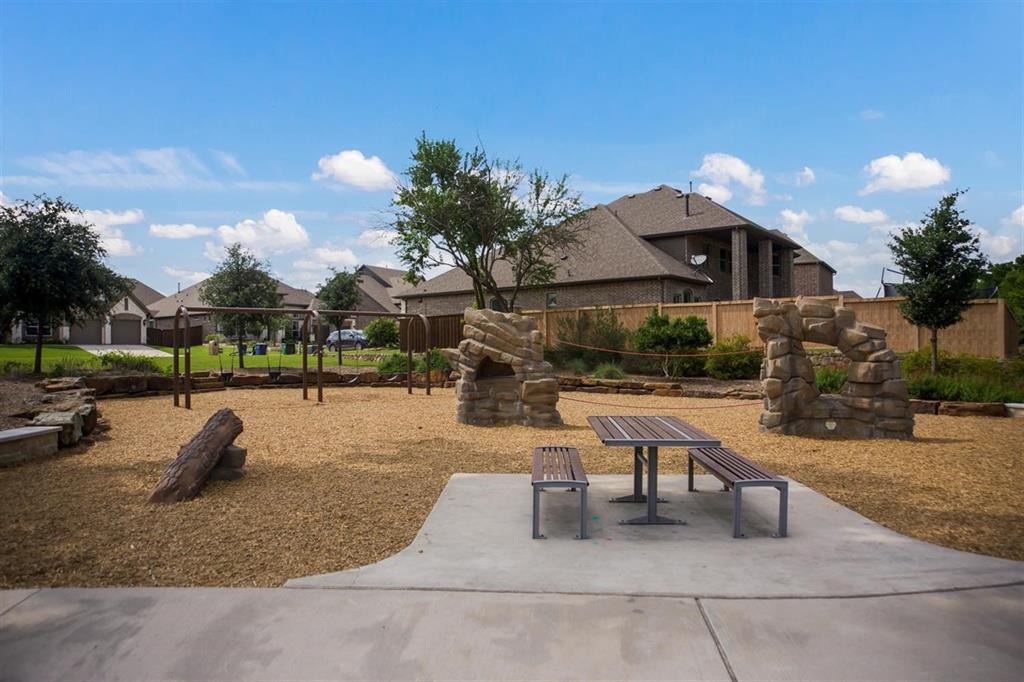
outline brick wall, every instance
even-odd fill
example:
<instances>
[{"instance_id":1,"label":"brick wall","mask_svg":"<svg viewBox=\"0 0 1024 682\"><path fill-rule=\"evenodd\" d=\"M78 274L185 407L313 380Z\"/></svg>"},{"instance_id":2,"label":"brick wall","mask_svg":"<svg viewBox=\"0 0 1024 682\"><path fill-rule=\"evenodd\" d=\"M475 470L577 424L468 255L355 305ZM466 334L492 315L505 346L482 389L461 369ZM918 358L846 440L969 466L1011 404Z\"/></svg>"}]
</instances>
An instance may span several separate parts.
<instances>
[{"instance_id":1,"label":"brick wall","mask_svg":"<svg viewBox=\"0 0 1024 682\"><path fill-rule=\"evenodd\" d=\"M794 265L795 290L794 295L817 296L831 296L833 292L833 273L819 263L804 263Z\"/></svg>"}]
</instances>

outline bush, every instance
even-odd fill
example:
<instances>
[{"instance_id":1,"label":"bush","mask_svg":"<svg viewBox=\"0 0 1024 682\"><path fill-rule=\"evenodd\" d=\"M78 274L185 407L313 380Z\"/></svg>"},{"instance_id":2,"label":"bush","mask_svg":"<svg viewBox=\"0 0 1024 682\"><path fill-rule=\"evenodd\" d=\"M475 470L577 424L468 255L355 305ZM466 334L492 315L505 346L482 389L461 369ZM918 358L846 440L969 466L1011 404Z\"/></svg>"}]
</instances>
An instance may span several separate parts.
<instances>
[{"instance_id":1,"label":"bush","mask_svg":"<svg viewBox=\"0 0 1024 682\"><path fill-rule=\"evenodd\" d=\"M65 356L52 364L47 374L52 377L61 377L81 374L83 370L92 368L92 362L70 356Z\"/></svg>"},{"instance_id":2,"label":"bush","mask_svg":"<svg viewBox=\"0 0 1024 682\"><path fill-rule=\"evenodd\" d=\"M123 371L132 371L152 373L162 373L162 367L154 358L131 354L121 351L111 351L103 354L99 356L100 362L103 367Z\"/></svg>"},{"instance_id":3,"label":"bush","mask_svg":"<svg viewBox=\"0 0 1024 682\"><path fill-rule=\"evenodd\" d=\"M912 397L925 400L936 400L982 402L1024 402L1024 387L1010 383L976 376L954 376L922 374L907 381L909 392Z\"/></svg>"},{"instance_id":4,"label":"bush","mask_svg":"<svg viewBox=\"0 0 1024 682\"><path fill-rule=\"evenodd\" d=\"M393 319L387 318L376 318L366 325L363 331L367 338L368 344L372 347L397 347L399 343L399 326Z\"/></svg>"},{"instance_id":5,"label":"bush","mask_svg":"<svg viewBox=\"0 0 1024 682\"><path fill-rule=\"evenodd\" d=\"M12 360L8 360L0 364L0 375L6 376L11 375L16 375L31 374L33 368L30 364Z\"/></svg>"},{"instance_id":6,"label":"bush","mask_svg":"<svg viewBox=\"0 0 1024 682\"><path fill-rule=\"evenodd\" d=\"M654 353L679 354L697 353L711 344L712 336L704 319L696 316L670 319L667 315L660 315L653 309L650 314L634 334L634 345L638 351ZM702 355L697 357L675 358L666 357L661 360L662 371L666 377L677 376L698 376L703 374L705 359Z\"/></svg>"},{"instance_id":7,"label":"bush","mask_svg":"<svg viewBox=\"0 0 1024 682\"><path fill-rule=\"evenodd\" d=\"M1024 359L1019 358L1002 361L994 358L977 356L961 353L955 355L940 349L938 361L938 373L947 376L969 375L1002 379L1008 377L1024 379ZM900 359L901 367L906 374L911 375L922 372L930 372L930 351L927 347L902 355Z\"/></svg>"},{"instance_id":8,"label":"bush","mask_svg":"<svg viewBox=\"0 0 1024 682\"><path fill-rule=\"evenodd\" d=\"M708 376L718 379L755 379L759 377L764 352L759 349L751 349L749 337L738 335L723 340L711 346L709 351L712 355L708 356L703 367ZM751 353L740 353L749 349ZM728 355L713 355L717 353Z\"/></svg>"},{"instance_id":9,"label":"bush","mask_svg":"<svg viewBox=\"0 0 1024 682\"><path fill-rule=\"evenodd\" d=\"M381 374L392 373L407 373L409 369L407 354L395 353L386 356L378 362L377 369ZM439 371L449 367L447 359L437 348L429 350L430 365L431 371ZM413 357L413 372L426 372L426 354Z\"/></svg>"},{"instance_id":10,"label":"bush","mask_svg":"<svg viewBox=\"0 0 1024 682\"><path fill-rule=\"evenodd\" d=\"M383 374L392 373L405 373L409 371L408 361L405 354L394 353L386 356L378 362L377 368L379 372Z\"/></svg>"},{"instance_id":11,"label":"bush","mask_svg":"<svg viewBox=\"0 0 1024 682\"><path fill-rule=\"evenodd\" d=\"M608 308L599 308L593 311L582 311L578 318L560 318L557 323L557 338L561 341L611 350L613 352L597 351L559 343L555 349L548 351L552 362L562 364L574 358L580 358L590 366L594 366L603 362L617 362L620 358L620 354L614 351L624 350L629 343L630 334L618 319L614 311Z\"/></svg>"},{"instance_id":12,"label":"bush","mask_svg":"<svg viewBox=\"0 0 1024 682\"><path fill-rule=\"evenodd\" d=\"M612 363L603 363L594 370L593 375L595 378L616 380L625 378L625 374L621 368L617 365Z\"/></svg>"},{"instance_id":13,"label":"bush","mask_svg":"<svg viewBox=\"0 0 1024 682\"><path fill-rule=\"evenodd\" d=\"M815 370L815 384L821 393L836 394L840 392L847 379L847 370L838 368L828 367L820 367Z\"/></svg>"},{"instance_id":14,"label":"bush","mask_svg":"<svg viewBox=\"0 0 1024 682\"><path fill-rule=\"evenodd\" d=\"M438 348L433 348L426 354L414 358L414 367L416 372L426 372L427 368L427 357L429 357L431 371L439 371L450 367L447 359Z\"/></svg>"},{"instance_id":15,"label":"bush","mask_svg":"<svg viewBox=\"0 0 1024 682\"><path fill-rule=\"evenodd\" d=\"M564 363L563 368L568 372L575 376L581 376L586 375L588 371L588 367L585 361L581 358L570 358Z\"/></svg>"}]
</instances>

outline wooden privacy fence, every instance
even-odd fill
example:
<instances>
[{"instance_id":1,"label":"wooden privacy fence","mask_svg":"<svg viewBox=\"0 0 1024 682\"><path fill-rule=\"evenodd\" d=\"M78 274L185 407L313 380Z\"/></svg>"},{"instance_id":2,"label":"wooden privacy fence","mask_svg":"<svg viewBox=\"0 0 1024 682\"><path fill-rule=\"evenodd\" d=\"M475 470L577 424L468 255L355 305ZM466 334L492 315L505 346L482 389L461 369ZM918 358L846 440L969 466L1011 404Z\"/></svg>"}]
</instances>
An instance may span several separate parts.
<instances>
[{"instance_id":1,"label":"wooden privacy fence","mask_svg":"<svg viewBox=\"0 0 1024 682\"><path fill-rule=\"evenodd\" d=\"M1003 358L1016 355L1018 351L1018 325L1003 299L979 299L971 302L960 323L939 332L939 348L949 352ZM756 345L761 345L756 332L756 321L752 313L752 300L669 304L652 304L604 307L612 310L627 329L636 330L652 310L658 310L672 318L694 315L705 319L715 341L737 335L745 335ZM858 320L882 327L888 332L888 346L898 352L909 352L928 346L930 342L930 332L909 323L899 311L899 304L904 298L851 299L840 296L814 297L832 301L853 309ZM524 311L523 314L535 317L548 345L554 345L557 340L558 320L578 317L594 311L597 307Z\"/></svg>"},{"instance_id":2,"label":"wooden privacy fence","mask_svg":"<svg viewBox=\"0 0 1024 682\"><path fill-rule=\"evenodd\" d=\"M462 314L428 316L431 332L431 346L435 348L454 348L458 346L463 337L462 332L464 323ZM409 320L404 319L399 321L400 347L401 352L407 352L411 342L413 352L423 352L427 350L423 326L417 323L412 325L410 334Z\"/></svg>"},{"instance_id":3,"label":"wooden privacy fence","mask_svg":"<svg viewBox=\"0 0 1024 682\"><path fill-rule=\"evenodd\" d=\"M174 329L159 329L152 327L146 327L146 344L152 346L174 346ZM203 342L203 326L192 326L187 330L189 346L201 345ZM186 345L183 340L185 329L178 330L179 346Z\"/></svg>"}]
</instances>

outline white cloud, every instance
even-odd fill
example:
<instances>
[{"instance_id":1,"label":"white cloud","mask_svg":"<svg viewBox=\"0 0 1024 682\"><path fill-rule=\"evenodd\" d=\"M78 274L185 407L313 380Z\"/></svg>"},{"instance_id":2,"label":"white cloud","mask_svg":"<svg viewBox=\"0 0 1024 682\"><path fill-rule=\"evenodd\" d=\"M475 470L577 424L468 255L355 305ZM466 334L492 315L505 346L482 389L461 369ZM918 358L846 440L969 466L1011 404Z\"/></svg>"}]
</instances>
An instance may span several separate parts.
<instances>
[{"instance_id":1,"label":"white cloud","mask_svg":"<svg viewBox=\"0 0 1024 682\"><path fill-rule=\"evenodd\" d=\"M167 147L158 149L135 149L125 155L103 150L97 152L80 150L24 158L20 161L24 166L43 174L63 185L127 189L180 188L184 187L201 188L214 188L220 184L211 179L205 165L188 149Z\"/></svg>"},{"instance_id":2,"label":"white cloud","mask_svg":"<svg viewBox=\"0 0 1024 682\"><path fill-rule=\"evenodd\" d=\"M341 268L353 267L359 264L359 259L351 249L332 246L328 244L313 250L312 258L299 260L294 262L295 267L302 270L325 270L330 267Z\"/></svg>"},{"instance_id":3,"label":"white cloud","mask_svg":"<svg viewBox=\"0 0 1024 682\"><path fill-rule=\"evenodd\" d=\"M241 176L246 176L247 172L238 160L236 156L224 151L211 148L210 152L220 163L223 167L231 172Z\"/></svg>"},{"instance_id":4,"label":"white cloud","mask_svg":"<svg viewBox=\"0 0 1024 682\"><path fill-rule=\"evenodd\" d=\"M975 226L974 228L979 237L980 246L982 250L991 256L997 259L1002 259L1014 253L1018 250L1020 242L1016 238L1004 235L993 234L984 228Z\"/></svg>"},{"instance_id":5,"label":"white cloud","mask_svg":"<svg viewBox=\"0 0 1024 682\"><path fill-rule=\"evenodd\" d=\"M835 208L834 215L837 219L849 222L863 224L880 223L889 219L885 212L879 209L875 209L869 210L851 205L846 205Z\"/></svg>"},{"instance_id":6,"label":"white cloud","mask_svg":"<svg viewBox=\"0 0 1024 682\"><path fill-rule=\"evenodd\" d=\"M386 248L390 247L392 240L398 235L394 230L382 228L370 228L362 231L356 239L356 243L362 246L370 248Z\"/></svg>"},{"instance_id":7,"label":"white cloud","mask_svg":"<svg viewBox=\"0 0 1024 682\"><path fill-rule=\"evenodd\" d=\"M13 205L13 204L9 197L0 189L0 207L8 207Z\"/></svg>"},{"instance_id":8,"label":"white cloud","mask_svg":"<svg viewBox=\"0 0 1024 682\"><path fill-rule=\"evenodd\" d=\"M195 271L175 268L165 265L162 269L164 273L173 277L184 281L191 285L210 277L210 273L202 271Z\"/></svg>"},{"instance_id":9,"label":"white cloud","mask_svg":"<svg viewBox=\"0 0 1024 682\"><path fill-rule=\"evenodd\" d=\"M710 198L714 201L721 204L727 202L732 198L733 194L728 187L720 185L704 183L700 183L697 188L699 193Z\"/></svg>"},{"instance_id":10,"label":"white cloud","mask_svg":"<svg viewBox=\"0 0 1024 682\"><path fill-rule=\"evenodd\" d=\"M143 252L142 248L134 244L125 237L123 231L117 226L137 224L145 218L142 209L129 209L120 212L109 210L82 210L81 215L75 218L81 222L91 224L94 232L98 235L101 244L110 256L123 257L138 255Z\"/></svg>"},{"instance_id":11,"label":"white cloud","mask_svg":"<svg viewBox=\"0 0 1024 682\"><path fill-rule=\"evenodd\" d=\"M149 234L155 237L171 239L186 239L203 236L210 236L213 232L212 228L197 226L193 224L187 223L185 224L151 224L149 228Z\"/></svg>"},{"instance_id":12,"label":"white cloud","mask_svg":"<svg viewBox=\"0 0 1024 682\"><path fill-rule=\"evenodd\" d=\"M396 184L396 176L378 156L366 157L360 150L343 150L337 154L320 158L318 162L319 172L314 173L312 177L316 180L326 180L345 185L350 185L366 191L374 191L392 189Z\"/></svg>"},{"instance_id":13,"label":"white cloud","mask_svg":"<svg viewBox=\"0 0 1024 682\"><path fill-rule=\"evenodd\" d=\"M805 229L807 224L813 220L810 215L805 209L798 212L788 209L784 209L779 213L780 228L783 232L801 243L806 243L810 240Z\"/></svg>"},{"instance_id":14,"label":"white cloud","mask_svg":"<svg viewBox=\"0 0 1024 682\"><path fill-rule=\"evenodd\" d=\"M798 186L807 186L816 183L816 177L814 171L809 167L805 166L801 171L796 174L795 183Z\"/></svg>"},{"instance_id":15,"label":"white cloud","mask_svg":"<svg viewBox=\"0 0 1024 682\"><path fill-rule=\"evenodd\" d=\"M861 196L884 190L899 191L932 187L950 180L950 169L942 165L937 158L928 158L918 152L910 152L903 156L889 155L871 161L864 169L869 178L868 184L858 192Z\"/></svg>"},{"instance_id":16,"label":"white cloud","mask_svg":"<svg viewBox=\"0 0 1024 682\"><path fill-rule=\"evenodd\" d=\"M260 257L267 254L290 252L305 247L309 244L309 235L303 226L298 223L294 214L271 208L259 220L247 219L233 225L223 225L218 228L217 233L223 245L239 243ZM210 256L210 243L208 243L206 256Z\"/></svg>"},{"instance_id":17,"label":"white cloud","mask_svg":"<svg viewBox=\"0 0 1024 682\"><path fill-rule=\"evenodd\" d=\"M859 115L862 120L879 120L885 118L885 113L881 111L869 108L868 109L864 109L859 112Z\"/></svg>"},{"instance_id":18,"label":"white cloud","mask_svg":"<svg viewBox=\"0 0 1024 682\"><path fill-rule=\"evenodd\" d=\"M730 189L731 183L736 183L749 190L748 202L752 204L763 204L765 200L764 175L761 171L753 168L745 161L733 155L722 153L713 153L704 155L701 167L691 173L695 177L706 178L717 187Z\"/></svg>"},{"instance_id":19,"label":"white cloud","mask_svg":"<svg viewBox=\"0 0 1024 682\"><path fill-rule=\"evenodd\" d=\"M1006 226L1024 227L1024 205L1017 208L1006 218L1001 221Z\"/></svg>"}]
</instances>

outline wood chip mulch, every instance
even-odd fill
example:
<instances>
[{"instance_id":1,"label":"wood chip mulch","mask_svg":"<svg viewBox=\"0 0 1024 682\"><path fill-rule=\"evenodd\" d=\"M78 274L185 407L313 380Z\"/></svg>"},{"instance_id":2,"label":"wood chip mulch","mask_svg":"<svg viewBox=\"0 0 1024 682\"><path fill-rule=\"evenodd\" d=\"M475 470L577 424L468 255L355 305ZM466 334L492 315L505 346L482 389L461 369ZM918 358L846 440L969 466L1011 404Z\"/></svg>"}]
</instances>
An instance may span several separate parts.
<instances>
[{"instance_id":1,"label":"wood chip mulch","mask_svg":"<svg viewBox=\"0 0 1024 682\"><path fill-rule=\"evenodd\" d=\"M452 390L409 396L401 389L327 388L324 403L302 402L299 391L232 391L193 395L193 411L172 408L170 397L100 401L111 428L92 445L76 447L50 459L0 469L0 587L53 586L276 586L289 578L356 567L393 555L412 540L452 472L528 472L531 447L549 442L580 446L589 472L627 474L631 469L628 449L602 447L584 420L590 414L644 414L644 406L678 408L658 414L675 414L712 433L750 457L901 533L958 549L1023 560L1024 549L1024 419L918 416L915 441L831 441L762 434L756 428L760 403L647 396L592 396L624 408L560 401L565 427L545 430L517 426L484 428L455 424ZM236 442L248 449L247 476L239 481L210 483L197 500L166 506L148 504L147 497L166 464L215 410L230 406L242 418L245 430ZM685 452L666 448L662 472L685 472ZM725 409L694 409L733 404Z\"/></svg>"}]
</instances>

